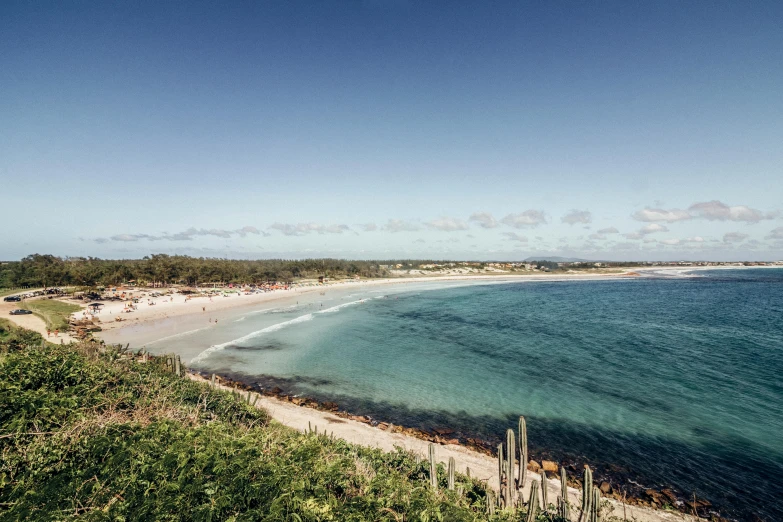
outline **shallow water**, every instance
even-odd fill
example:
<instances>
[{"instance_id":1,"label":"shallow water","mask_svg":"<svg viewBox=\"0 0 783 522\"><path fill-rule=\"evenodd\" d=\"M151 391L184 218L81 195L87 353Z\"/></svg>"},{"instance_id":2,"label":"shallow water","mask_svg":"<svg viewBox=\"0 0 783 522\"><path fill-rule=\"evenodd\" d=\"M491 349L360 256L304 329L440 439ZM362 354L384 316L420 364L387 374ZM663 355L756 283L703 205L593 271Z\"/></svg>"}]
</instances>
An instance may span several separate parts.
<instances>
[{"instance_id":1,"label":"shallow water","mask_svg":"<svg viewBox=\"0 0 783 522\"><path fill-rule=\"evenodd\" d=\"M521 415L527 416L532 453L611 470L646 487L674 486L682 495L706 497L739 518L751 519L752 512L768 520L783 520L780 504L783 469L783 318L783 269L701 271L690 276L601 281L527 282L500 284L436 284L328 292L282 306L270 304L257 311L224 317L226 325L151 344L192 354L191 366L203 371L241 373L250 382L279 385L286 391L335 401L347 410L410 426L448 426L462 435L495 439ZM760 491L762 503L744 496L750 488Z\"/></svg>"}]
</instances>

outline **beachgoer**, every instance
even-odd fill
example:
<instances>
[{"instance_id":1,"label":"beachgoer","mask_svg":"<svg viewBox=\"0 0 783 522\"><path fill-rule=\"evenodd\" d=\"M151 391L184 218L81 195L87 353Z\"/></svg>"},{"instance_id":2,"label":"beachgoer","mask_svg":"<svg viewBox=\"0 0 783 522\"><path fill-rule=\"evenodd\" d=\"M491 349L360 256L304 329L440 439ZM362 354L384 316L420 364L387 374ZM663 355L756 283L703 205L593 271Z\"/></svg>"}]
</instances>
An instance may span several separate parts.
<instances>
[{"instance_id":1,"label":"beachgoer","mask_svg":"<svg viewBox=\"0 0 783 522\"><path fill-rule=\"evenodd\" d=\"M51 333L51 330L47 328L47 337L50 337Z\"/></svg>"},{"instance_id":2,"label":"beachgoer","mask_svg":"<svg viewBox=\"0 0 783 522\"><path fill-rule=\"evenodd\" d=\"M206 312L207 311L207 307L206 306L202 306L201 309L202 312Z\"/></svg>"},{"instance_id":3,"label":"beachgoer","mask_svg":"<svg viewBox=\"0 0 783 522\"><path fill-rule=\"evenodd\" d=\"M59 333L59 329L56 329L55 332L55 337L58 337Z\"/></svg>"},{"instance_id":4,"label":"beachgoer","mask_svg":"<svg viewBox=\"0 0 783 522\"><path fill-rule=\"evenodd\" d=\"M217 324L218 320L216 318L215 323L216 324Z\"/></svg>"}]
</instances>

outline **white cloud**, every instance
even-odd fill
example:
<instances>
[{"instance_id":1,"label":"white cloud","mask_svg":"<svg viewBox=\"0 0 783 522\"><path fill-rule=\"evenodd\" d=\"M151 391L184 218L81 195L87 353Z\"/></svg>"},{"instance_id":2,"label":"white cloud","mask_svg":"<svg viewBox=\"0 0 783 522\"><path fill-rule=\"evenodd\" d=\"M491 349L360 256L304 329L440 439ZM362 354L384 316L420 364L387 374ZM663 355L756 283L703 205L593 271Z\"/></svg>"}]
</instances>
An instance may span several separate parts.
<instances>
[{"instance_id":1,"label":"white cloud","mask_svg":"<svg viewBox=\"0 0 783 522\"><path fill-rule=\"evenodd\" d=\"M487 229L495 228L499 226L499 224L492 214L485 212L476 212L469 217L469 221L477 223L480 227Z\"/></svg>"},{"instance_id":2,"label":"white cloud","mask_svg":"<svg viewBox=\"0 0 783 522\"><path fill-rule=\"evenodd\" d=\"M259 231L256 227L250 226L246 226L235 230L213 229L197 229L192 227L184 231L172 234L164 233L161 235L137 234L119 234L106 238L96 238L94 241L100 244L110 241L121 242L136 242L141 240L156 241L160 240L181 241L188 241L197 236L213 236L223 238L230 238L236 235L241 237L245 237L249 234L266 236L269 234Z\"/></svg>"},{"instance_id":3,"label":"white cloud","mask_svg":"<svg viewBox=\"0 0 783 522\"><path fill-rule=\"evenodd\" d=\"M503 223L514 228L536 227L541 224L548 223L545 215L542 211L534 210L528 210L517 214L510 214L504 217L501 221Z\"/></svg>"},{"instance_id":4,"label":"white cloud","mask_svg":"<svg viewBox=\"0 0 783 522\"><path fill-rule=\"evenodd\" d=\"M605 240L606 238L607 237L603 234L599 233L593 233L593 234L588 235L589 239L596 240Z\"/></svg>"},{"instance_id":5,"label":"white cloud","mask_svg":"<svg viewBox=\"0 0 783 522\"><path fill-rule=\"evenodd\" d=\"M783 227L777 227L771 231L769 235L766 236L766 239L768 239L783 240Z\"/></svg>"},{"instance_id":6,"label":"white cloud","mask_svg":"<svg viewBox=\"0 0 783 522\"><path fill-rule=\"evenodd\" d=\"M365 232L377 231L378 227L375 223L367 223L359 225L362 229Z\"/></svg>"},{"instance_id":7,"label":"white cloud","mask_svg":"<svg viewBox=\"0 0 783 522\"><path fill-rule=\"evenodd\" d=\"M295 224L279 223L275 223L268 228L277 230L288 236L302 236L314 232L320 234L340 234L351 229L348 226L343 224L331 225L322 225L314 223L301 223Z\"/></svg>"},{"instance_id":8,"label":"white cloud","mask_svg":"<svg viewBox=\"0 0 783 522\"><path fill-rule=\"evenodd\" d=\"M690 219L691 215L687 211L676 209L667 210L659 208L653 208L647 207L644 209L636 212L631 216L638 221L651 222L675 222Z\"/></svg>"},{"instance_id":9,"label":"white cloud","mask_svg":"<svg viewBox=\"0 0 783 522\"><path fill-rule=\"evenodd\" d=\"M416 231L421 229L416 223L395 219L389 219L386 225L383 226L384 230L394 233L398 232L411 231Z\"/></svg>"},{"instance_id":10,"label":"white cloud","mask_svg":"<svg viewBox=\"0 0 783 522\"><path fill-rule=\"evenodd\" d=\"M615 234L620 233L618 229L614 227L607 227L609 228L605 228L598 230L599 235L600 234Z\"/></svg>"},{"instance_id":11,"label":"white cloud","mask_svg":"<svg viewBox=\"0 0 783 522\"><path fill-rule=\"evenodd\" d=\"M592 222L592 216L591 212L587 211L582 211L574 209L566 215L561 218L561 222L566 223L571 225L579 223L587 224Z\"/></svg>"},{"instance_id":12,"label":"white cloud","mask_svg":"<svg viewBox=\"0 0 783 522\"><path fill-rule=\"evenodd\" d=\"M466 230L470 227L463 221L455 218L447 217L440 217L442 218L434 219L425 223L426 226L432 229L449 232Z\"/></svg>"},{"instance_id":13,"label":"white cloud","mask_svg":"<svg viewBox=\"0 0 783 522\"><path fill-rule=\"evenodd\" d=\"M655 223L651 223L643 227L635 232L623 234L623 236L629 239L636 240L641 239L650 234L661 232L666 232L669 230L666 226Z\"/></svg>"},{"instance_id":14,"label":"white cloud","mask_svg":"<svg viewBox=\"0 0 783 522\"><path fill-rule=\"evenodd\" d=\"M669 230L666 226L654 223L642 227L638 232L644 235L653 233L662 232L666 232Z\"/></svg>"},{"instance_id":15,"label":"white cloud","mask_svg":"<svg viewBox=\"0 0 783 522\"><path fill-rule=\"evenodd\" d=\"M699 236L692 236L694 237L689 237L682 240L683 242L690 243L702 243L705 241L703 237Z\"/></svg>"},{"instance_id":16,"label":"white cloud","mask_svg":"<svg viewBox=\"0 0 783 522\"><path fill-rule=\"evenodd\" d=\"M666 245L675 245L680 244L680 240L678 239L667 239L663 240L660 240L659 243Z\"/></svg>"},{"instance_id":17,"label":"white cloud","mask_svg":"<svg viewBox=\"0 0 783 522\"><path fill-rule=\"evenodd\" d=\"M741 233L737 232L730 232L723 235L723 243L737 243L742 241L749 237L748 234Z\"/></svg>"},{"instance_id":18,"label":"white cloud","mask_svg":"<svg viewBox=\"0 0 783 522\"><path fill-rule=\"evenodd\" d=\"M528 238L527 237L514 232L504 232L503 235L507 237L511 240L514 241L527 243L528 242Z\"/></svg>"},{"instance_id":19,"label":"white cloud","mask_svg":"<svg viewBox=\"0 0 783 522\"><path fill-rule=\"evenodd\" d=\"M712 200L714 201L698 203L691 205L688 210L694 217L698 217L709 220L730 221L756 223L762 220L773 219L778 215L773 212L769 212L765 213L759 210L747 207L742 205L736 206L731 206L716 200Z\"/></svg>"},{"instance_id":20,"label":"white cloud","mask_svg":"<svg viewBox=\"0 0 783 522\"><path fill-rule=\"evenodd\" d=\"M153 240L153 241L158 239L158 237L145 234L119 234L110 237L109 239L113 241L126 242L135 242L144 239Z\"/></svg>"}]
</instances>

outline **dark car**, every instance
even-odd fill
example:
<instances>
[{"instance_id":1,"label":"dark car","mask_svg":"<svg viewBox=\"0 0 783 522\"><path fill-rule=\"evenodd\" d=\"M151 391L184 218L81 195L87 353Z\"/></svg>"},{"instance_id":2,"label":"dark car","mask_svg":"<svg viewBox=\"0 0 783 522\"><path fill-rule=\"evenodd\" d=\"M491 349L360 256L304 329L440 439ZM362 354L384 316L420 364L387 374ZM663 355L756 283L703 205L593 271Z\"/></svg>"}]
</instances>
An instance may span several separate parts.
<instances>
[{"instance_id":1,"label":"dark car","mask_svg":"<svg viewBox=\"0 0 783 522\"><path fill-rule=\"evenodd\" d=\"M21 301L21 297L17 296L8 296L4 298L5 303L6 302L17 302Z\"/></svg>"},{"instance_id":2,"label":"dark car","mask_svg":"<svg viewBox=\"0 0 783 522\"><path fill-rule=\"evenodd\" d=\"M32 314L33 312L29 310L23 309L15 309L17 310L12 310L9 315L25 315Z\"/></svg>"}]
</instances>

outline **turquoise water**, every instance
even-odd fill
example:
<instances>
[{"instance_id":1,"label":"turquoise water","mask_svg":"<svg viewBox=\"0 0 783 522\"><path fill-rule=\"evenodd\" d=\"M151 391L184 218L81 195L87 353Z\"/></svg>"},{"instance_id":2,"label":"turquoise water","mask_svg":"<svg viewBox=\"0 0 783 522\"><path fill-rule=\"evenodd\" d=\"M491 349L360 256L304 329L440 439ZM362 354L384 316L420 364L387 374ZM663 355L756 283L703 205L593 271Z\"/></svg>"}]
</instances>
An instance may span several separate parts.
<instances>
[{"instance_id":1,"label":"turquoise water","mask_svg":"<svg viewBox=\"0 0 783 522\"><path fill-rule=\"evenodd\" d=\"M176 340L202 352L190 364L199 370L237 374L260 386L278 386L289 392L335 401L349 411L424 429L449 426L460 436L496 440L519 414L527 416L533 457L547 457L579 467L587 462L615 484L628 488L673 486L683 496L704 496L739 519L751 519L753 513L767 520L783 520L780 504L783 467L783 269L722 270L628 280L419 286L390 290L374 288L348 294L335 293L232 318L219 343L215 337ZM744 495L750 488L761 492L761 503Z\"/></svg>"}]
</instances>

